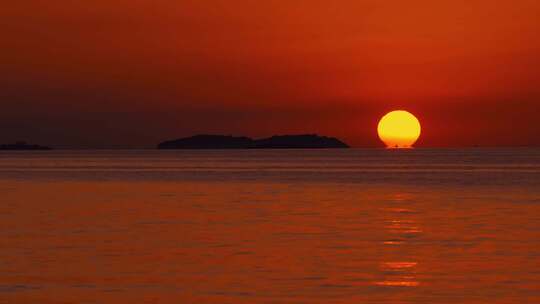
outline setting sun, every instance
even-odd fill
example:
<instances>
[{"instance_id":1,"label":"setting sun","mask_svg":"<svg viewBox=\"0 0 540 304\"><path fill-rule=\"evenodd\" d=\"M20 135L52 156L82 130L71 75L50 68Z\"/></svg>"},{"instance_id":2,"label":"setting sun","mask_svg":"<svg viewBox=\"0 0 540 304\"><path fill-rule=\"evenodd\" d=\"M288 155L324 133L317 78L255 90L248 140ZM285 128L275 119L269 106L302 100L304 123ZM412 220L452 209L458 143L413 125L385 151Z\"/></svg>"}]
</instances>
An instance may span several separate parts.
<instances>
[{"instance_id":1,"label":"setting sun","mask_svg":"<svg viewBox=\"0 0 540 304\"><path fill-rule=\"evenodd\" d=\"M388 148L411 148L414 143L418 140L421 132L421 128L419 120L412 114L406 111L400 110L387 113L379 122L377 130L380 139L385 143Z\"/></svg>"}]
</instances>

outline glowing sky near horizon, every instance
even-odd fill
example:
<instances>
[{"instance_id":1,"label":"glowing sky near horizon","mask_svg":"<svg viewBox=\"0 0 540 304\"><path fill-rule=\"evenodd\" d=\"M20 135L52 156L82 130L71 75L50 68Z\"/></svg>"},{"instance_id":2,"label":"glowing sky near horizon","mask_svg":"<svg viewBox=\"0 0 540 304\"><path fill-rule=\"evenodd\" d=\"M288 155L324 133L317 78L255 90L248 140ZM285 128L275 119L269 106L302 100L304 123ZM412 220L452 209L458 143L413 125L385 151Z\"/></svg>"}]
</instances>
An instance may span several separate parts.
<instances>
[{"instance_id":1,"label":"glowing sky near horizon","mask_svg":"<svg viewBox=\"0 0 540 304\"><path fill-rule=\"evenodd\" d=\"M409 109L422 121L422 136L416 146L539 145L540 127L536 120L540 109L540 41L538 37L540 2L531 0L503 1L354 0L328 1L300 0L129 1L125 0L67 1L29 1L6 2L0 11L0 17L4 25L0 29L0 103L0 142L19 140L69 147L150 147L161 140L201 133L235 134L256 137L287 133L317 133L338 137L355 146L381 146L376 133L377 120L385 113L395 109Z\"/></svg>"}]
</instances>

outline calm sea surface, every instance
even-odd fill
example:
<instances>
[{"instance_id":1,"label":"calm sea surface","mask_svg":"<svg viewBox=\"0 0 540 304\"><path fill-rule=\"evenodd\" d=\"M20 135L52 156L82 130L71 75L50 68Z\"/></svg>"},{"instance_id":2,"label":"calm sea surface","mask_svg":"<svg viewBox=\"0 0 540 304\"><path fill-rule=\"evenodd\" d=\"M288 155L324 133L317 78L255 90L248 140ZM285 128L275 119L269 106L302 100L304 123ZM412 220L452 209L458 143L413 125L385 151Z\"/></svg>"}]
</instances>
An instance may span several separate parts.
<instances>
[{"instance_id":1,"label":"calm sea surface","mask_svg":"<svg viewBox=\"0 0 540 304\"><path fill-rule=\"evenodd\" d=\"M540 303L540 149L533 149L352 150L229 151L74 151L0 152L0 303L119 303L536 303Z\"/></svg>"}]
</instances>

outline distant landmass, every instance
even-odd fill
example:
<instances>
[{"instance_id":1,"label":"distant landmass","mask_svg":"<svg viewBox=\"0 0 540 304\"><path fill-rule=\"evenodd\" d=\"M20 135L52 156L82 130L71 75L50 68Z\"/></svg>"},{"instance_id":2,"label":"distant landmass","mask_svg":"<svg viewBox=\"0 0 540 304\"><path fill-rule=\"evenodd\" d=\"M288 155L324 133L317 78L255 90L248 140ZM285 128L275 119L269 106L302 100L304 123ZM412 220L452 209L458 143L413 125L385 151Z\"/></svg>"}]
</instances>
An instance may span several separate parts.
<instances>
[{"instance_id":1,"label":"distant landmass","mask_svg":"<svg viewBox=\"0 0 540 304\"><path fill-rule=\"evenodd\" d=\"M239 137L220 135L199 135L163 142L157 145L157 149L313 149L336 148L350 148L347 144L336 138L316 135L317 134L307 134L303 135L283 135L260 139L252 139L248 137Z\"/></svg>"},{"instance_id":2,"label":"distant landmass","mask_svg":"<svg viewBox=\"0 0 540 304\"><path fill-rule=\"evenodd\" d=\"M49 147L32 144L28 144L25 142L17 142L13 144L4 144L0 145L0 150L51 150L51 148Z\"/></svg>"}]
</instances>

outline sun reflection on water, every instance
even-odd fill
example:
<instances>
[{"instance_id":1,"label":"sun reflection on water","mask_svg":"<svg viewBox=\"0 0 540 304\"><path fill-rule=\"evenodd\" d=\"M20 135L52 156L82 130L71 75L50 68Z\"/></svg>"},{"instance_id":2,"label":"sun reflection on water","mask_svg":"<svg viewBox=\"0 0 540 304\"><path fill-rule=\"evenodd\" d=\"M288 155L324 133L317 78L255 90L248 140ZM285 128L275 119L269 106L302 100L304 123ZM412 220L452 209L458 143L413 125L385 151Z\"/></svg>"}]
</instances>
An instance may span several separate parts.
<instances>
[{"instance_id":1,"label":"sun reflection on water","mask_svg":"<svg viewBox=\"0 0 540 304\"><path fill-rule=\"evenodd\" d=\"M381 209L388 218L383 221L384 225L383 228L390 237L380 243L383 245L383 252L388 254L388 256L393 256L393 260L380 262L379 269L383 275L383 279L373 282L373 285L391 287L416 287L420 285L416 275L417 271L418 262L402 253L402 248L410 242L411 235L415 236L423 232L414 217L417 212L410 207L413 205L413 198L406 194L399 193L392 196L388 202L393 206ZM406 208L401 205L407 204ZM394 257L397 253L398 257Z\"/></svg>"}]
</instances>

